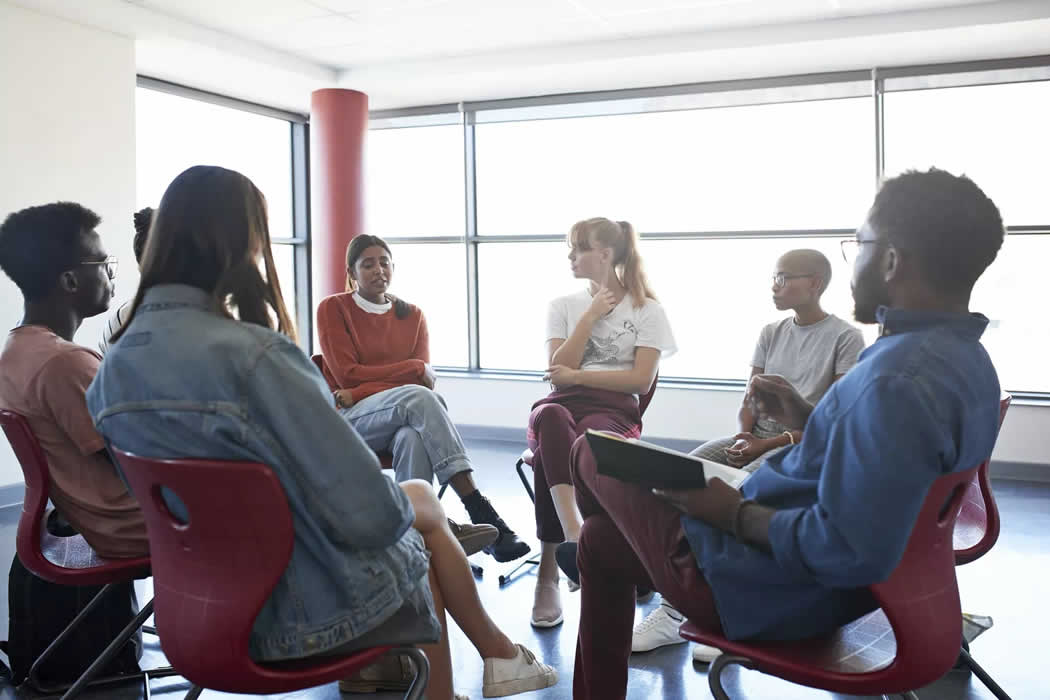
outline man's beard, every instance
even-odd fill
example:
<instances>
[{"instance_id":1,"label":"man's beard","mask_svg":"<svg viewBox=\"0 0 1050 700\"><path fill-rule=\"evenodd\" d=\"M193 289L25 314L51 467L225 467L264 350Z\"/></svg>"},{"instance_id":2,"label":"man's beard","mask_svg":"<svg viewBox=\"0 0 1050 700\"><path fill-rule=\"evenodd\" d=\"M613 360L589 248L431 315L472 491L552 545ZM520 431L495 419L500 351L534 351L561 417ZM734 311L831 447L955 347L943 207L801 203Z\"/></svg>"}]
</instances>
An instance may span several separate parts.
<instances>
[{"instance_id":1,"label":"man's beard","mask_svg":"<svg viewBox=\"0 0 1050 700\"><path fill-rule=\"evenodd\" d=\"M853 286L852 292L855 304L854 309L854 317L859 323L872 324L877 323L876 311L879 306L888 306L890 302L888 291L884 282L881 278L877 266L869 265L861 271L860 275Z\"/></svg>"}]
</instances>

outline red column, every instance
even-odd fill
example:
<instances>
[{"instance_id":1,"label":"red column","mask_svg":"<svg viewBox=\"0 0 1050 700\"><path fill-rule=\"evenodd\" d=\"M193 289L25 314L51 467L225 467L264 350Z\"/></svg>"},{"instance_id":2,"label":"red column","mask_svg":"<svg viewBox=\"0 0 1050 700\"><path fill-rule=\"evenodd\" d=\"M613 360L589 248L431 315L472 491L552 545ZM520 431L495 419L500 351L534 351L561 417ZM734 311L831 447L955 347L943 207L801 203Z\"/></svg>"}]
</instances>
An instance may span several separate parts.
<instances>
[{"instance_id":1,"label":"red column","mask_svg":"<svg viewBox=\"0 0 1050 700\"><path fill-rule=\"evenodd\" d=\"M350 240L364 230L363 150L368 122L368 96L355 90L331 88L313 91L311 99L310 143L311 175L311 232L315 300L345 290L345 251Z\"/></svg>"}]
</instances>

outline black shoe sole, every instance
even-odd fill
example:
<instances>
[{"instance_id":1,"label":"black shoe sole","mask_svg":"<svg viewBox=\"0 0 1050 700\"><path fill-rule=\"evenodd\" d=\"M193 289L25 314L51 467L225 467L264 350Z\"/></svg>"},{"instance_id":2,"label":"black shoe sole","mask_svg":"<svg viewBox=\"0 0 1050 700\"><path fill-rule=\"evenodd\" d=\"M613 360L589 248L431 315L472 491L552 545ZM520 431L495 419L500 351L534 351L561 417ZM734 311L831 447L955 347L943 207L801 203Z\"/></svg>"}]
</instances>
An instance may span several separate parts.
<instances>
[{"instance_id":1,"label":"black shoe sole","mask_svg":"<svg viewBox=\"0 0 1050 700\"><path fill-rule=\"evenodd\" d=\"M493 557L497 562L502 563L510 562L528 555L531 551L531 547L526 543L516 539L509 543L504 544L502 538L495 543L484 548L485 552Z\"/></svg>"}]
</instances>

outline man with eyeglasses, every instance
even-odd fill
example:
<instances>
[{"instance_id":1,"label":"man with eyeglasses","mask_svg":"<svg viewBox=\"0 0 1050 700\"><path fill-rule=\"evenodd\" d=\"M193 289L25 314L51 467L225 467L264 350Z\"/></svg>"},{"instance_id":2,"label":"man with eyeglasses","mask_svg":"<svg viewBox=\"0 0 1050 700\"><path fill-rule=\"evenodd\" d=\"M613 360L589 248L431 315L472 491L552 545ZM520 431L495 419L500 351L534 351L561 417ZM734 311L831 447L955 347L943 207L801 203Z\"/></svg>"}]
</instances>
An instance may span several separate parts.
<instances>
[{"instance_id":1,"label":"man with eyeglasses","mask_svg":"<svg viewBox=\"0 0 1050 700\"><path fill-rule=\"evenodd\" d=\"M864 347L863 335L855 326L823 309L819 300L831 282L832 270L829 260L818 250L799 249L784 253L776 263L772 280L772 301L778 311L791 311L791 315L762 327L751 361L751 375L774 374L782 376L808 401L815 404L833 384L853 366ZM753 472L766 459L801 440L802 432L754 414L749 401L744 401L737 414L738 434L707 441L691 453L700 457ZM686 641L677 633L684 617L665 600L634 628L631 652L645 652ZM718 655L718 649L696 643L692 651L695 662L708 663Z\"/></svg>"},{"instance_id":2,"label":"man with eyeglasses","mask_svg":"<svg viewBox=\"0 0 1050 700\"><path fill-rule=\"evenodd\" d=\"M996 371L980 340L989 320L969 309L972 287L1003 246L1004 228L998 208L971 180L932 168L926 172L910 171L884 182L856 237L852 287L857 321L881 324L881 336L861 354L856 365L814 405L782 377L765 374L752 377L747 393L755 413L804 432L801 442L766 460L737 490L715 477L700 489L654 491L600 475L586 441L575 443L571 457L577 501L584 519L576 556L582 595L574 679L575 700L625 698L636 586L655 588L697 626L730 639L796 640L825 635L877 607L869 585L886 580L898 565L931 485L942 475L975 467L990 457L998 433L1000 388Z\"/></svg>"},{"instance_id":3,"label":"man with eyeglasses","mask_svg":"<svg viewBox=\"0 0 1050 700\"><path fill-rule=\"evenodd\" d=\"M110 558L142 556L149 553L143 514L112 464L85 404L85 392L97 372L102 358L97 352L72 341L83 320L106 312L113 294L118 261L107 255L96 229L101 217L78 203L60 202L28 208L9 215L0 227L0 267L22 292L25 313L21 324L9 332L0 354L0 408L24 415L48 458L51 480L50 498L57 512L48 528L57 531L70 527L83 536L99 555Z\"/></svg>"}]
</instances>

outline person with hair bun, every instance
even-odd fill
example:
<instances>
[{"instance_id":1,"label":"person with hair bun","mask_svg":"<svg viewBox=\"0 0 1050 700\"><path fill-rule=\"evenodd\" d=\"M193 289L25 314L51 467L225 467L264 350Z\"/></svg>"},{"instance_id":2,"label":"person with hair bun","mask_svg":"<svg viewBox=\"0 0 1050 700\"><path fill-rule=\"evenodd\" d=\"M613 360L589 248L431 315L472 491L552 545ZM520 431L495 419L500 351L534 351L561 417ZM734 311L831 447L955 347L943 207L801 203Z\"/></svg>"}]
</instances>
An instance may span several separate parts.
<instances>
[{"instance_id":1,"label":"person with hair bun","mask_svg":"<svg viewBox=\"0 0 1050 700\"><path fill-rule=\"evenodd\" d=\"M571 271L576 278L589 282L584 290L552 300L549 307L546 334L548 366L545 376L554 391L533 405L528 425L528 443L534 454L536 532L542 548L531 621L535 627L553 627L563 622L555 555L559 542L576 542L582 523L570 474L570 452L575 441L589 429L605 430L636 438L641 432L641 421L638 397L648 392L657 375L659 360L677 351L670 325L646 278L634 228L629 222L593 218L574 223L567 236Z\"/></svg>"},{"instance_id":2,"label":"person with hair bun","mask_svg":"<svg viewBox=\"0 0 1050 700\"><path fill-rule=\"evenodd\" d=\"M141 265L143 255L150 227L151 227L154 209L150 207L146 207L134 213L133 222L135 233L133 240L133 249L137 265ZM130 310L131 301L129 300L122 304L108 317L106 326L98 344L99 352L104 356L109 348L110 339L125 323Z\"/></svg>"},{"instance_id":3,"label":"person with hair bun","mask_svg":"<svg viewBox=\"0 0 1050 700\"><path fill-rule=\"evenodd\" d=\"M346 292L323 298L317 309L317 326L323 361L323 371L341 415L375 451L391 451L397 481L419 479L451 486L460 498L474 525L449 523L469 555L482 549L502 563L526 556L531 549L509 527L474 482L471 461L441 397L434 391L436 376L430 364L429 335L423 311L388 292L395 271L390 245L377 236L360 234L349 243L346 255Z\"/></svg>"}]
</instances>

